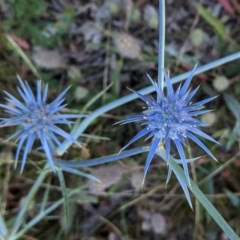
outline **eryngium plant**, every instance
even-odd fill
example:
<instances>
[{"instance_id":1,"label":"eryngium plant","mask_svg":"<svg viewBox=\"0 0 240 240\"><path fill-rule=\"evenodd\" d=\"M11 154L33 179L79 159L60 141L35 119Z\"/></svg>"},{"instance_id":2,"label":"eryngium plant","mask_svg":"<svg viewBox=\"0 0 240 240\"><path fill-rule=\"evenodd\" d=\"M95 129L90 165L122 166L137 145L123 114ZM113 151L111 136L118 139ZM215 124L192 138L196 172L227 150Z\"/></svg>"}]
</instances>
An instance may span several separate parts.
<instances>
[{"instance_id":1,"label":"eryngium plant","mask_svg":"<svg viewBox=\"0 0 240 240\"><path fill-rule=\"evenodd\" d=\"M33 92L27 82L23 82L19 76L17 76L20 86L16 88L20 96L19 100L11 94L5 91L4 92L6 96L5 98L7 102L6 104L0 104L0 107L10 116L5 118L1 118L0 127L5 127L14 126L18 127L15 133L10 136L7 140L16 139L17 147L15 158L15 168L17 164L21 150L23 149L23 153L20 171L22 172L24 168L28 154L31 150L36 139L38 139L41 144L40 149L44 151L51 169L55 172L55 166L53 160L54 147L62 145L58 137L65 139L71 140L79 144L78 142L73 140L72 136L57 125L68 125L73 123L71 119L82 117L85 115L65 114L60 114L59 111L63 109L66 105L64 102L65 98L64 97L70 87L67 88L61 93L51 102L47 104L48 86L46 84L42 92L41 80L38 80L36 84L36 96Z\"/></svg>"},{"instance_id":2,"label":"eryngium plant","mask_svg":"<svg viewBox=\"0 0 240 240\"><path fill-rule=\"evenodd\" d=\"M216 98L214 97L208 98L195 103L191 102L199 87L192 90L189 87L193 77L195 68L194 68L189 75L183 86L179 85L176 91L174 91L169 75L165 74L166 95L160 85L160 84L152 80L150 76L148 76L155 89L156 97L146 96L134 91L138 96L146 105L146 109L140 114L126 118L126 119L119 122L123 124L135 122L141 122L144 127L137 135L133 137L123 149L127 148L131 144L141 138L146 136L146 139L152 139L150 150L148 154L144 171L144 180L150 164L156 152L161 145L165 146L167 160L169 158L171 151L171 144L174 144L178 152L186 176L188 180L190 180L186 157L184 152L184 148L187 139L190 139L203 149L206 153L214 159L216 159L211 152L199 138L204 138L216 143L217 143L213 138L202 131L198 128L208 125L195 117L208 112L211 110L203 109L205 104Z\"/></svg>"}]
</instances>

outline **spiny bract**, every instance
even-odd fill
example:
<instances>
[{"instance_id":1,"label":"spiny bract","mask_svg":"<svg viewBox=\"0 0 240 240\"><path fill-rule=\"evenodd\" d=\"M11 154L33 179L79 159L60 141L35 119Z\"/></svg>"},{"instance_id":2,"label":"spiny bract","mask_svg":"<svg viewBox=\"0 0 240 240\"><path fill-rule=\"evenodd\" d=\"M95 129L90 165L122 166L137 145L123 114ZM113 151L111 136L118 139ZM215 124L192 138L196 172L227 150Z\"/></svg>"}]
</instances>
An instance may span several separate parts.
<instances>
[{"instance_id":1,"label":"spiny bract","mask_svg":"<svg viewBox=\"0 0 240 240\"><path fill-rule=\"evenodd\" d=\"M73 123L70 119L82 117L85 115L65 114L60 114L59 111L67 105L63 103L65 99L64 97L69 88L66 89L55 98L51 103L47 103L48 86L46 84L42 92L41 81L37 80L36 87L36 97L27 82L23 82L19 76L17 76L20 86L17 90L22 100L19 100L11 94L5 91L4 91L7 104L0 104L0 107L10 116L7 118L1 118L0 127L17 126L18 128L16 132L10 136L7 140L16 139L17 147L15 158L15 166L16 168L21 149L24 148L20 171L23 171L28 154L31 150L36 139L40 140L41 145L40 149L42 149L46 155L49 165L54 172L56 171L52 156L54 152L55 146L60 146L60 141L57 136L60 136L64 139L69 139L76 143L70 134L69 134L56 125L64 125Z\"/></svg>"},{"instance_id":2,"label":"spiny bract","mask_svg":"<svg viewBox=\"0 0 240 240\"><path fill-rule=\"evenodd\" d=\"M171 148L171 143L173 142L177 150L183 166L186 177L190 181L188 168L183 146L186 146L186 139L189 138L204 150L209 155L214 159L216 159L210 151L198 137L202 137L211 141L217 143L213 138L202 131L198 128L208 125L207 124L195 118L196 117L209 111L203 109L203 105L215 98L215 97L208 98L195 103L190 102L195 95L199 87L193 90L189 89L189 86L192 80L194 74L195 68L194 68L189 75L182 87L180 84L175 92L169 76L165 74L166 95L162 90L159 83L154 81L148 76L154 87L156 94L156 98L149 96L144 96L138 92L135 92L141 100L145 102L147 106L145 111L143 113L129 117L119 122L123 124L140 121L144 127L136 136L134 136L122 150L126 148L131 144L146 135L146 139L152 138L151 146L148 154L144 171L144 179L154 155L161 144L164 144L166 152L167 159L169 159Z\"/></svg>"}]
</instances>

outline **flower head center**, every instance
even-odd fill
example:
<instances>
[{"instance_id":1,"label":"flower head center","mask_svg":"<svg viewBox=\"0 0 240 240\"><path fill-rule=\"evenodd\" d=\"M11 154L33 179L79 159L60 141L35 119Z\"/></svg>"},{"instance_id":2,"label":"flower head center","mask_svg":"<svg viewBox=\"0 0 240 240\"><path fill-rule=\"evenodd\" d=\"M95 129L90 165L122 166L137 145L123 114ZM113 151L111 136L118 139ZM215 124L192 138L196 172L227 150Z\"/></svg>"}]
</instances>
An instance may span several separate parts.
<instances>
[{"instance_id":1,"label":"flower head center","mask_svg":"<svg viewBox=\"0 0 240 240\"><path fill-rule=\"evenodd\" d=\"M28 108L29 110L24 117L25 121L24 120L24 124L26 128L30 128L34 131L38 131L40 129L44 129L49 120L49 117L47 113L47 109L46 106L37 106L36 104L32 104L28 106Z\"/></svg>"},{"instance_id":2,"label":"flower head center","mask_svg":"<svg viewBox=\"0 0 240 240\"><path fill-rule=\"evenodd\" d=\"M159 135L159 138L166 137L166 136L172 139L175 139L181 137L185 137L186 133L186 127L185 120L189 118L188 113L177 103L179 102L172 101L168 101L170 100L165 98L158 102L155 102L155 105L148 108L146 112L145 111L148 128L151 132L153 132L158 135Z\"/></svg>"}]
</instances>

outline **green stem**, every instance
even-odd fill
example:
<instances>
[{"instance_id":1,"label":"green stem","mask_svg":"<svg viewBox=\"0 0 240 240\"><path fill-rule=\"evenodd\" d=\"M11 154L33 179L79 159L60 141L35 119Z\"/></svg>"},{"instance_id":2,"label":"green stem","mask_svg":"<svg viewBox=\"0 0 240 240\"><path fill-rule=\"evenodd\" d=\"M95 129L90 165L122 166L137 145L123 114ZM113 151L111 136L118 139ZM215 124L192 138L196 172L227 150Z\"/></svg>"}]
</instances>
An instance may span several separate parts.
<instances>
[{"instance_id":1,"label":"green stem","mask_svg":"<svg viewBox=\"0 0 240 240\"><path fill-rule=\"evenodd\" d=\"M158 48L158 81L159 85L163 90L164 86L164 62L165 56L164 58L165 52L165 0L159 0L159 17L158 26L159 32L158 30L159 35Z\"/></svg>"},{"instance_id":2,"label":"green stem","mask_svg":"<svg viewBox=\"0 0 240 240\"><path fill-rule=\"evenodd\" d=\"M138 98L138 96L134 93L132 93L107 104L99 108L93 112L78 125L71 134L73 138L73 139L77 139L90 124L97 118L101 116L105 113L120 106L132 101ZM196 68L195 75L205 72L212 69L240 58L240 52L238 52L217 60L200 67ZM70 147L73 142L72 140L65 140L61 146L57 148L55 154L59 156L63 155L64 152ZM174 84L183 80L187 78L189 75L191 71L184 73L174 77L171 80L173 84ZM144 95L151 93L155 90L153 86L149 86L145 88L138 91L140 93Z\"/></svg>"},{"instance_id":3,"label":"green stem","mask_svg":"<svg viewBox=\"0 0 240 240\"><path fill-rule=\"evenodd\" d=\"M194 181L190 180L190 185L189 185L184 173L182 169L178 165L172 158L170 158L169 163L169 167L170 167L174 170L175 174L177 174L182 177L180 178L185 178L185 181L188 186L188 187L197 199L206 210L210 216L211 216L224 232L230 240L238 240L239 238L235 232L234 231L217 210L214 206L199 188L195 183Z\"/></svg>"},{"instance_id":4,"label":"green stem","mask_svg":"<svg viewBox=\"0 0 240 240\"><path fill-rule=\"evenodd\" d=\"M38 190L39 190L40 186L45 178L49 172L45 168L38 176L27 196L24 200L22 206L20 206L20 210L15 220L13 228L11 233L9 239L12 239L15 235L21 226L24 222L26 214L27 211L33 198Z\"/></svg>"}]
</instances>

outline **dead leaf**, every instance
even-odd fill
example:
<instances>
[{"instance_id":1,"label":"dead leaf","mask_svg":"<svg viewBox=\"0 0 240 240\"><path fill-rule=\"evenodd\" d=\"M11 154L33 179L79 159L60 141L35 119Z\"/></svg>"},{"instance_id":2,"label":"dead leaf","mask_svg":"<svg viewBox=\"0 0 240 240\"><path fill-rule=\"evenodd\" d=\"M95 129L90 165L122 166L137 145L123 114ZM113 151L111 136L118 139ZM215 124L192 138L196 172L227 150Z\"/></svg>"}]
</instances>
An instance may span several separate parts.
<instances>
[{"instance_id":1,"label":"dead leaf","mask_svg":"<svg viewBox=\"0 0 240 240\"><path fill-rule=\"evenodd\" d=\"M156 9L153 5L149 4L147 4L144 8L144 14L143 16L144 20L150 28L155 29L159 28L158 27L158 13Z\"/></svg>"},{"instance_id":2,"label":"dead leaf","mask_svg":"<svg viewBox=\"0 0 240 240\"><path fill-rule=\"evenodd\" d=\"M152 231L157 235L166 235L167 231L167 229L166 218L161 214L156 212L152 212L145 209L144 209L139 212L139 216L142 218L142 222L141 227L143 231L147 232Z\"/></svg>"},{"instance_id":3,"label":"dead leaf","mask_svg":"<svg viewBox=\"0 0 240 240\"><path fill-rule=\"evenodd\" d=\"M96 44L100 44L102 37L102 27L99 23L91 21L87 21L79 28L74 30L74 34L79 33L83 34L85 42L91 42Z\"/></svg>"},{"instance_id":4,"label":"dead leaf","mask_svg":"<svg viewBox=\"0 0 240 240\"><path fill-rule=\"evenodd\" d=\"M204 35L204 31L203 33L202 29L198 28L196 30L195 28L192 32L191 30L190 37L190 39L192 43L195 47L200 47L202 44L204 40L205 36Z\"/></svg>"},{"instance_id":5,"label":"dead leaf","mask_svg":"<svg viewBox=\"0 0 240 240\"><path fill-rule=\"evenodd\" d=\"M0 165L5 164L12 164L14 161L14 157L12 151L8 148L4 149L0 152Z\"/></svg>"},{"instance_id":6,"label":"dead leaf","mask_svg":"<svg viewBox=\"0 0 240 240\"><path fill-rule=\"evenodd\" d=\"M133 1L131 0L123 0L122 3L123 12L125 13L125 17L124 28L126 32L128 30L131 18L131 15L133 7Z\"/></svg>"},{"instance_id":7,"label":"dead leaf","mask_svg":"<svg viewBox=\"0 0 240 240\"><path fill-rule=\"evenodd\" d=\"M7 5L6 1L2 0L0 0L0 8L3 13L7 12L9 10L9 6Z\"/></svg>"},{"instance_id":8,"label":"dead leaf","mask_svg":"<svg viewBox=\"0 0 240 240\"><path fill-rule=\"evenodd\" d=\"M15 35L11 35L11 37L16 43L19 47L25 50L29 50L30 47L28 42L25 40L20 38Z\"/></svg>"},{"instance_id":9,"label":"dead leaf","mask_svg":"<svg viewBox=\"0 0 240 240\"><path fill-rule=\"evenodd\" d=\"M152 228L155 234L161 235L165 235L167 231L166 219L165 218L162 214L158 213L155 213L151 214L151 222Z\"/></svg>"},{"instance_id":10,"label":"dead leaf","mask_svg":"<svg viewBox=\"0 0 240 240\"><path fill-rule=\"evenodd\" d=\"M235 16L235 11L230 2L228 1L230 0L218 0L219 2L219 3L228 14L233 17Z\"/></svg>"},{"instance_id":11,"label":"dead leaf","mask_svg":"<svg viewBox=\"0 0 240 240\"><path fill-rule=\"evenodd\" d=\"M97 195L101 195L106 189L110 187L114 184L118 183L122 176L126 171L125 167L124 169L120 164L111 164L113 165L108 165L99 167L92 169L91 170L91 174L93 175L101 181L99 183L95 181L89 180L87 182L88 187L90 192L93 194Z\"/></svg>"},{"instance_id":12,"label":"dead leaf","mask_svg":"<svg viewBox=\"0 0 240 240\"><path fill-rule=\"evenodd\" d=\"M77 86L75 90L74 96L76 101L79 101L87 97L89 93L88 89L84 87L80 86Z\"/></svg>"},{"instance_id":13,"label":"dead leaf","mask_svg":"<svg viewBox=\"0 0 240 240\"><path fill-rule=\"evenodd\" d=\"M120 0L105 0L103 5L99 8L98 9L95 15L96 20L99 21L106 22L114 15L119 12L120 8Z\"/></svg>"},{"instance_id":14,"label":"dead leaf","mask_svg":"<svg viewBox=\"0 0 240 240\"><path fill-rule=\"evenodd\" d=\"M213 82L213 87L214 87L216 91L221 92L225 91L230 85L230 83L229 79L228 79L224 76L216 76Z\"/></svg>"},{"instance_id":15,"label":"dead leaf","mask_svg":"<svg viewBox=\"0 0 240 240\"><path fill-rule=\"evenodd\" d=\"M210 126L214 124L217 120L217 116L216 113L212 112L210 112L203 114L201 117L201 121L203 121L203 122L208 124Z\"/></svg>"},{"instance_id":16,"label":"dead leaf","mask_svg":"<svg viewBox=\"0 0 240 240\"><path fill-rule=\"evenodd\" d=\"M118 52L124 57L132 59L142 59L141 53L141 49L139 41L137 39L126 33L119 33L115 32L113 36L114 43L116 47Z\"/></svg>"},{"instance_id":17,"label":"dead leaf","mask_svg":"<svg viewBox=\"0 0 240 240\"><path fill-rule=\"evenodd\" d=\"M32 54L32 58L35 64L42 68L49 69L53 69L64 68L66 65L66 60L63 54L61 54L59 50L55 49L56 50L50 50L39 47L34 47L33 50Z\"/></svg>"},{"instance_id":18,"label":"dead leaf","mask_svg":"<svg viewBox=\"0 0 240 240\"><path fill-rule=\"evenodd\" d=\"M133 171L131 174L131 176L130 180L133 187L135 191L139 191L142 187L143 176L142 172L137 171Z\"/></svg>"}]
</instances>

